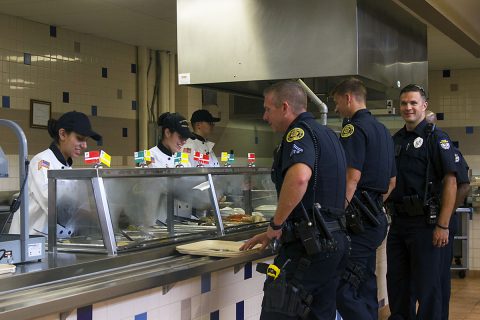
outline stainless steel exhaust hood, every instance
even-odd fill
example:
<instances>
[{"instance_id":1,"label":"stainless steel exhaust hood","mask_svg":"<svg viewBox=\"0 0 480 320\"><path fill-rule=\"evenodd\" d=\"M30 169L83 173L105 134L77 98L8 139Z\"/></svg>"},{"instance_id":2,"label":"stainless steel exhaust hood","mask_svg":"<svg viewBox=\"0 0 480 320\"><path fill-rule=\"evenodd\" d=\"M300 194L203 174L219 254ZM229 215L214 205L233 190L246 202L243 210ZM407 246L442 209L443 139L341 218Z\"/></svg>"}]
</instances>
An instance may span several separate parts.
<instances>
[{"instance_id":1,"label":"stainless steel exhaust hood","mask_svg":"<svg viewBox=\"0 0 480 320\"><path fill-rule=\"evenodd\" d=\"M398 88L409 83L427 84L428 75L426 26L390 0L377 1L365 0L177 0L177 26L179 83L199 86L252 96L262 96L263 89L271 83L281 79L292 79L301 78L318 94L326 93L345 77L356 76L365 81L374 101L398 96Z\"/></svg>"}]
</instances>

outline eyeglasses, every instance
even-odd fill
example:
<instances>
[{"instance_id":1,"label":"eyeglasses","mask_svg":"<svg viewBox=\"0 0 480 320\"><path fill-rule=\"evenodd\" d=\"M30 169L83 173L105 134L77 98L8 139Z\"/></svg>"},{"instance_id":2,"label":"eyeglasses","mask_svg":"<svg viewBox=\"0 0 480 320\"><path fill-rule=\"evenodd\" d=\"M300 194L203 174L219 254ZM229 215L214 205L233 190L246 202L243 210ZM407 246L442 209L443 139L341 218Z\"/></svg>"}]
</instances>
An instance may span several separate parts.
<instances>
[{"instance_id":1,"label":"eyeglasses","mask_svg":"<svg viewBox=\"0 0 480 320\"><path fill-rule=\"evenodd\" d=\"M425 89L423 87L416 84L410 84L406 86L401 90L400 95L407 92L420 92L421 95L425 98L427 97Z\"/></svg>"}]
</instances>

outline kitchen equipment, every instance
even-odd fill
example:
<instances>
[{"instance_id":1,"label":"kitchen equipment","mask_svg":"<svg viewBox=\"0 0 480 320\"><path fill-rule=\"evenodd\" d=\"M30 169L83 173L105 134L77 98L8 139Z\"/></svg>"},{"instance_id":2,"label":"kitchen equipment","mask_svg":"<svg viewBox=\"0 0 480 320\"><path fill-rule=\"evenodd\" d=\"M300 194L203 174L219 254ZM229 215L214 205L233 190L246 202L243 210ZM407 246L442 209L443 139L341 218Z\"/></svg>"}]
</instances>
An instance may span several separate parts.
<instances>
[{"instance_id":1,"label":"kitchen equipment","mask_svg":"<svg viewBox=\"0 0 480 320\"><path fill-rule=\"evenodd\" d=\"M199 255L221 257L234 257L247 254L258 251L260 246L258 246L250 250L240 251L240 248L243 244L243 242L228 241L220 240L206 240L202 241L178 246L176 247L177 251L184 254Z\"/></svg>"}]
</instances>

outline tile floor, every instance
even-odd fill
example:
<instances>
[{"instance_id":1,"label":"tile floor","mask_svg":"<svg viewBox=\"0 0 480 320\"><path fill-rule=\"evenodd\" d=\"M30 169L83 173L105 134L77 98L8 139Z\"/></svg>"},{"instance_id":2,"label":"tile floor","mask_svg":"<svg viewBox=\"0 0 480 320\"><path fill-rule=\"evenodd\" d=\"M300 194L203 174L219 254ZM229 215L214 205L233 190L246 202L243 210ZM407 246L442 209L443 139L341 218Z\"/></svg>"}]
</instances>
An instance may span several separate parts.
<instances>
[{"instance_id":1,"label":"tile floor","mask_svg":"<svg viewBox=\"0 0 480 320\"><path fill-rule=\"evenodd\" d=\"M480 320L480 274L470 272L465 279L459 279L458 276L452 276L452 291L450 305L450 313L449 320ZM389 316L385 314L380 316L380 320L387 320Z\"/></svg>"}]
</instances>

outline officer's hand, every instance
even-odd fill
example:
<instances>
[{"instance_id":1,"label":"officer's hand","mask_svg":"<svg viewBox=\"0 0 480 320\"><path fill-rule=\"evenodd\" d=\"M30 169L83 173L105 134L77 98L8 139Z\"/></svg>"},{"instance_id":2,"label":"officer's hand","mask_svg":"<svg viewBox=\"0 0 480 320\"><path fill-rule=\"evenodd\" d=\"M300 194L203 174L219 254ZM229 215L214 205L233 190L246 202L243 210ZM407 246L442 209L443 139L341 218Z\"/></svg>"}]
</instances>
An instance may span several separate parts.
<instances>
[{"instance_id":1,"label":"officer's hand","mask_svg":"<svg viewBox=\"0 0 480 320\"><path fill-rule=\"evenodd\" d=\"M267 231L268 232L266 232L269 239L270 240L277 238L275 239L280 239L280 238L282 234L282 229L278 230L274 230L269 226L268 225Z\"/></svg>"},{"instance_id":2,"label":"officer's hand","mask_svg":"<svg viewBox=\"0 0 480 320\"><path fill-rule=\"evenodd\" d=\"M270 240L267 235L267 232L265 232L255 236L248 240L240 247L240 251L248 250L252 249L255 245L260 244L261 244L261 250L264 250L267 246L269 244Z\"/></svg>"},{"instance_id":3,"label":"officer's hand","mask_svg":"<svg viewBox=\"0 0 480 320\"><path fill-rule=\"evenodd\" d=\"M449 230L447 229L442 229L436 226L434 229L433 234L433 245L437 247L445 247L448 243L449 234Z\"/></svg>"}]
</instances>

